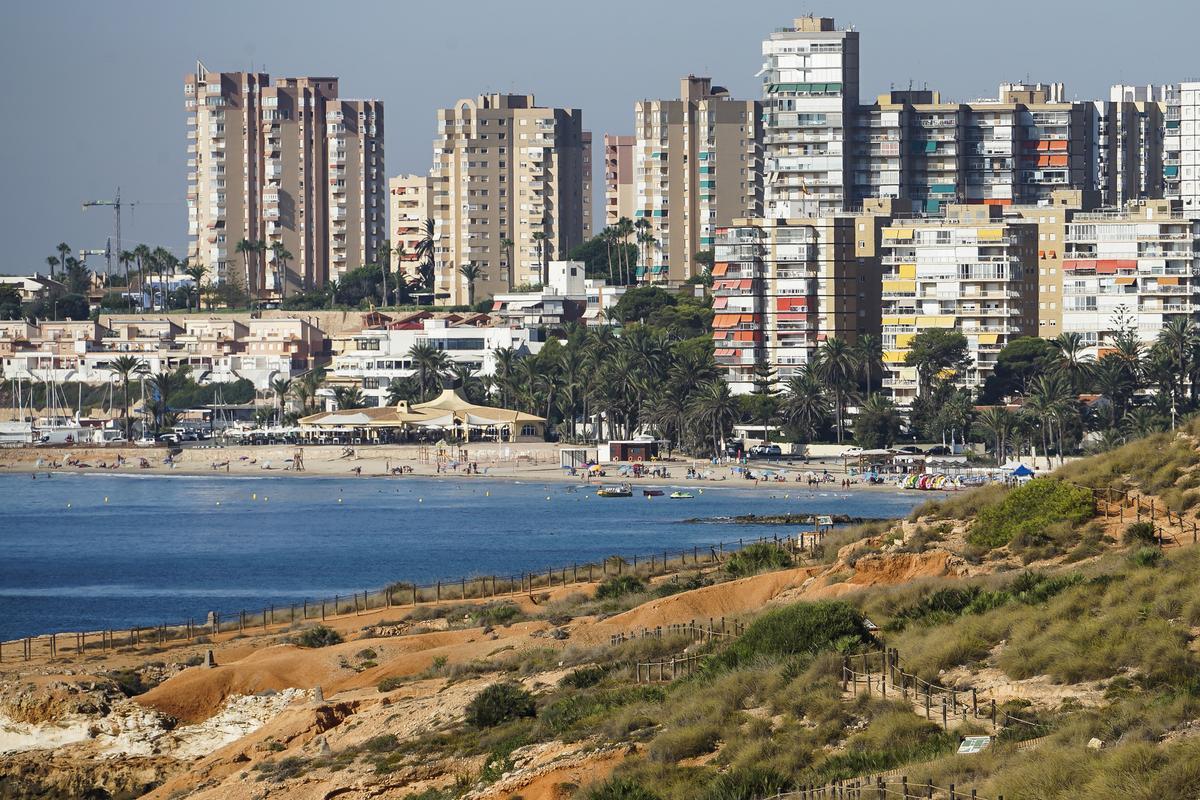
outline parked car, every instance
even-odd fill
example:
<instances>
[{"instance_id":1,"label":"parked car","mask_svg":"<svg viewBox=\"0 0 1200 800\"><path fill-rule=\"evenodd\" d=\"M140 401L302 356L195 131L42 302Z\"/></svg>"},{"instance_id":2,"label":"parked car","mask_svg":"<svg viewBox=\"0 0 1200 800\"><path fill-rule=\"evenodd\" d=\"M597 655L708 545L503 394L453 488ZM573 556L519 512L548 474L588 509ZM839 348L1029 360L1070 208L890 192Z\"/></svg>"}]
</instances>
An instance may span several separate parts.
<instances>
[{"instance_id":1,"label":"parked car","mask_svg":"<svg viewBox=\"0 0 1200 800\"><path fill-rule=\"evenodd\" d=\"M919 454L922 452L921 449L915 446L904 446L896 449L896 452L900 453L909 454Z\"/></svg>"},{"instance_id":2,"label":"parked car","mask_svg":"<svg viewBox=\"0 0 1200 800\"><path fill-rule=\"evenodd\" d=\"M848 448L842 452L842 457L856 457L860 455L863 451L861 447L854 446Z\"/></svg>"},{"instance_id":3,"label":"parked car","mask_svg":"<svg viewBox=\"0 0 1200 800\"><path fill-rule=\"evenodd\" d=\"M951 455L952 451L949 447L938 445L927 450L926 455L943 456Z\"/></svg>"},{"instance_id":4,"label":"parked car","mask_svg":"<svg viewBox=\"0 0 1200 800\"><path fill-rule=\"evenodd\" d=\"M779 460L782 455L782 451L779 445L762 444L752 447L748 452L748 457L754 459Z\"/></svg>"},{"instance_id":5,"label":"parked car","mask_svg":"<svg viewBox=\"0 0 1200 800\"><path fill-rule=\"evenodd\" d=\"M165 433L161 434L157 437L157 441L169 444L177 444L180 442L180 438L178 434L171 432L173 433Z\"/></svg>"},{"instance_id":6,"label":"parked car","mask_svg":"<svg viewBox=\"0 0 1200 800\"><path fill-rule=\"evenodd\" d=\"M736 459L740 457L744 449L744 443L740 440L726 442L725 453L727 457Z\"/></svg>"}]
</instances>

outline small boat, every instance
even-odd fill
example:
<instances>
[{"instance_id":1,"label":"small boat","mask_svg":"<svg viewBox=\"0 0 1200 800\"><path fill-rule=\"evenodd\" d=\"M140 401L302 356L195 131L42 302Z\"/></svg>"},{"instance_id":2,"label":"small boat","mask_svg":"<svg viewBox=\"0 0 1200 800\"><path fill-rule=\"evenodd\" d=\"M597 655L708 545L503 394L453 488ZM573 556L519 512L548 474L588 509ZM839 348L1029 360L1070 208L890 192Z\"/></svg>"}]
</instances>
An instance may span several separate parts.
<instances>
[{"instance_id":1,"label":"small boat","mask_svg":"<svg viewBox=\"0 0 1200 800\"><path fill-rule=\"evenodd\" d=\"M691 493L684 491L675 491L670 494L670 499L691 499L694 497Z\"/></svg>"},{"instance_id":2,"label":"small boat","mask_svg":"<svg viewBox=\"0 0 1200 800\"><path fill-rule=\"evenodd\" d=\"M664 491L659 489L643 489L643 496L648 497L659 497L664 495Z\"/></svg>"},{"instance_id":3,"label":"small boat","mask_svg":"<svg viewBox=\"0 0 1200 800\"><path fill-rule=\"evenodd\" d=\"M598 497L602 497L623 498L632 496L632 490L629 484L622 484L618 486L605 486L600 488L596 493Z\"/></svg>"}]
</instances>

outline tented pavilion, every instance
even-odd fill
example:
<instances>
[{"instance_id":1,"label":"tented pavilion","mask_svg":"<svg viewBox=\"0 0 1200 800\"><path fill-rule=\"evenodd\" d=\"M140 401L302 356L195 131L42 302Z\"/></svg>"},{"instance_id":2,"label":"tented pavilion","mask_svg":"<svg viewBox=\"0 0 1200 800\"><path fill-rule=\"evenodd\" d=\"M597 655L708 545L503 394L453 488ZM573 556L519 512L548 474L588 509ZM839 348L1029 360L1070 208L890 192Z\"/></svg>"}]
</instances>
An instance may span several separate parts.
<instances>
[{"instance_id":1,"label":"tented pavilion","mask_svg":"<svg viewBox=\"0 0 1200 800\"><path fill-rule=\"evenodd\" d=\"M299 422L301 436L308 441L353 444L402 442L415 440L426 434L458 441L533 442L545 440L545 418L519 411L475 404L466 399L456 387L447 387L434 399L417 405L404 402L389 406L321 412L302 418Z\"/></svg>"}]
</instances>

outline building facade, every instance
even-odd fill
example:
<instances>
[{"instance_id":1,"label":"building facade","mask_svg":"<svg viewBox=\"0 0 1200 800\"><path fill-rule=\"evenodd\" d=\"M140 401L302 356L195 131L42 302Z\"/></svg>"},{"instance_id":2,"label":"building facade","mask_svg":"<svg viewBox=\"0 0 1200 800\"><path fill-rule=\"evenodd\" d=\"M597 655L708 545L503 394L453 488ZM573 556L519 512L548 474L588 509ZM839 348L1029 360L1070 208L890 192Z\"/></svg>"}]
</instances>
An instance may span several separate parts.
<instances>
[{"instance_id":1,"label":"building facade","mask_svg":"<svg viewBox=\"0 0 1200 800\"><path fill-rule=\"evenodd\" d=\"M1123 209L1076 213L1067 226L1063 272L1062 331L1080 334L1094 356L1103 357L1121 331L1132 331L1145 343L1153 342L1165 325L1174 320L1200 321L1200 221L1181 212L1178 200L1136 201Z\"/></svg>"},{"instance_id":2,"label":"building facade","mask_svg":"<svg viewBox=\"0 0 1200 800\"><path fill-rule=\"evenodd\" d=\"M336 77L283 78L272 84L267 73L210 72L200 63L184 80L188 135L188 261L205 266L212 282L237 281L258 299L279 299L291 292L322 286L330 279L373 260L386 236L382 102L339 100ZM262 244L257 252L239 253L242 241Z\"/></svg>"},{"instance_id":3,"label":"building facade","mask_svg":"<svg viewBox=\"0 0 1200 800\"><path fill-rule=\"evenodd\" d=\"M1200 216L1200 82L1183 82L1166 88L1163 152L1163 167L1164 197L1177 201L1183 213L1195 217Z\"/></svg>"},{"instance_id":4,"label":"building facade","mask_svg":"<svg viewBox=\"0 0 1200 800\"><path fill-rule=\"evenodd\" d=\"M796 19L791 27L775 31L762 44L764 63L760 73L763 82L765 215L774 218L814 217L847 209L850 189L846 146L851 137L859 105L859 37L856 31L837 30L833 18L805 17Z\"/></svg>"},{"instance_id":5,"label":"building facade","mask_svg":"<svg viewBox=\"0 0 1200 800\"><path fill-rule=\"evenodd\" d=\"M438 237L435 289L438 301L453 305L467 303L469 290L463 267L476 267L475 297L481 300L519 285L544 283L543 268L549 260L562 258L584 238L584 140L580 110L537 106L533 95L492 94L458 101L454 107L438 110L438 136L433 147L434 211Z\"/></svg>"},{"instance_id":6,"label":"building facade","mask_svg":"<svg viewBox=\"0 0 1200 800\"><path fill-rule=\"evenodd\" d=\"M639 278L649 283L683 282L697 274L696 253L713 248L716 228L729 225L734 218L756 218L762 216L761 161L761 105L756 101L734 101L723 87L714 87L710 78L689 76L681 80L680 100L640 100L635 107L635 144L633 149L634 221L645 220L649 225L639 237Z\"/></svg>"},{"instance_id":7,"label":"building facade","mask_svg":"<svg viewBox=\"0 0 1200 800\"><path fill-rule=\"evenodd\" d=\"M615 226L622 218L633 219L635 208L636 187L634 177L634 151L636 140L635 136L622 136L606 134L604 138L605 160L605 202L604 223L606 227Z\"/></svg>"},{"instance_id":8,"label":"building facade","mask_svg":"<svg viewBox=\"0 0 1200 800\"><path fill-rule=\"evenodd\" d=\"M1033 222L1004 219L1000 208L983 205L954 205L942 219L894 219L881 231L880 256L882 275L881 320L885 370L884 386L889 388L897 405L909 406L919 393L916 369L904 363L915 336L932 328L955 329L967 338L969 363L965 373L957 376L958 384L978 390L993 370L998 353L1015 338L1037 332L1037 227Z\"/></svg>"},{"instance_id":9,"label":"building facade","mask_svg":"<svg viewBox=\"0 0 1200 800\"><path fill-rule=\"evenodd\" d=\"M433 218L434 181L428 175L401 175L389 179L389 220L391 244L392 271L402 271L410 282L417 277L417 270L420 260L418 249L421 241L425 238L427 221Z\"/></svg>"}]
</instances>

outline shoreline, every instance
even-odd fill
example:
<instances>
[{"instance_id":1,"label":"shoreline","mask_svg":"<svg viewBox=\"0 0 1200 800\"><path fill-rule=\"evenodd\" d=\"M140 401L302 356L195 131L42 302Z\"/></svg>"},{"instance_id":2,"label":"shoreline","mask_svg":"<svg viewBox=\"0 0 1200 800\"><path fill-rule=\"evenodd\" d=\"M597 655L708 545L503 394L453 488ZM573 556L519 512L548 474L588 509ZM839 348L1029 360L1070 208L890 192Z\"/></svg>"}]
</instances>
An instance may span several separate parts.
<instances>
[{"instance_id":1,"label":"shoreline","mask_svg":"<svg viewBox=\"0 0 1200 800\"><path fill-rule=\"evenodd\" d=\"M335 445L312 445L301 448L285 445L240 445L218 448L189 447L173 458L173 466L162 463L168 454L167 448L41 447L0 449L0 475L93 475L209 477L310 477L403 480L410 477L462 480L527 481L586 486L627 483L634 487L672 487L767 489L794 491L905 491L894 483L868 484L851 477L849 486L841 483L847 477L840 463L751 462L746 469L784 474L789 480L743 479L732 471L734 465L714 466L702 459L680 459L649 462L649 468L667 468L668 477L645 475L638 478L616 474L620 464L605 465L606 476L573 476L557 465L558 445L511 446L521 451L516 457L498 458L497 446L479 447L478 472L440 466L428 457L430 448L413 445L381 445L353 448L354 456L345 455L345 448ZM294 471L287 467L296 449L303 449L304 471ZM834 480L810 485L804 477L809 473L834 475ZM710 478L686 478L688 467L713 473ZM120 468L100 467L101 462L110 465L120 456L126 460ZM86 466L67 465L68 457ZM394 475L391 470L398 467L407 472ZM138 466L144 458L149 467Z\"/></svg>"}]
</instances>

